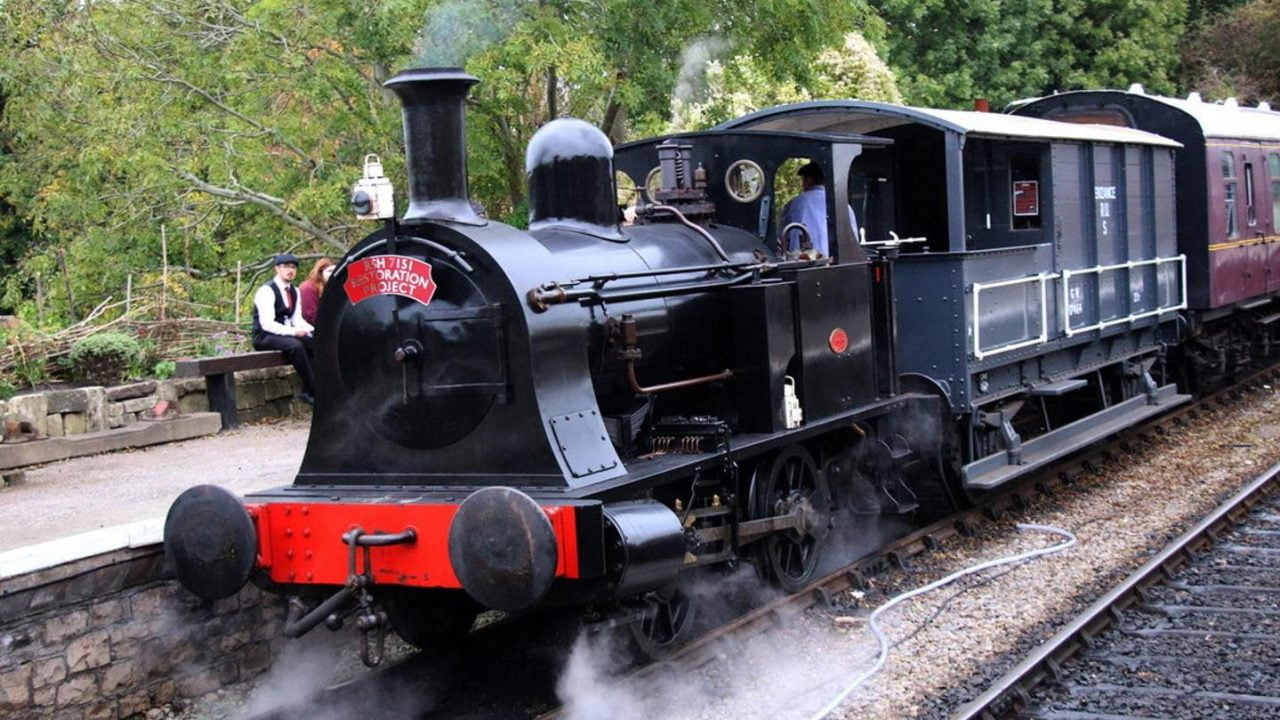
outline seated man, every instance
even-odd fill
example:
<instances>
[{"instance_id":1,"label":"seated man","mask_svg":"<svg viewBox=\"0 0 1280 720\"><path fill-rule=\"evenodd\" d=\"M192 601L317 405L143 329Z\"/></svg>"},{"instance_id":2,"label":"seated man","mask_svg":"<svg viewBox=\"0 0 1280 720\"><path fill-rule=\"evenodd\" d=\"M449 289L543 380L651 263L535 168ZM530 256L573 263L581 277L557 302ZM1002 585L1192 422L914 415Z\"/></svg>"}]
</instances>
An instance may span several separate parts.
<instances>
[{"instance_id":1,"label":"seated man","mask_svg":"<svg viewBox=\"0 0 1280 720\"><path fill-rule=\"evenodd\" d=\"M793 223L801 223L808 229L812 250L824 257L830 257L830 246L827 223L825 178L821 167L815 163L809 162L796 171L801 180L802 192L784 206L781 222L781 228ZM787 233L786 250L793 253L801 252L802 232L794 229ZM853 210L849 206L848 211L854 239L858 241L859 234L857 222Z\"/></svg>"},{"instance_id":2,"label":"seated man","mask_svg":"<svg viewBox=\"0 0 1280 720\"><path fill-rule=\"evenodd\" d=\"M312 404L314 387L310 361L313 327L303 319L301 299L298 289L292 286L298 268L298 259L288 252L275 256L275 277L256 292L254 298L252 343L255 350L279 350L284 352L302 380L303 390L299 398L303 403Z\"/></svg>"}]
</instances>

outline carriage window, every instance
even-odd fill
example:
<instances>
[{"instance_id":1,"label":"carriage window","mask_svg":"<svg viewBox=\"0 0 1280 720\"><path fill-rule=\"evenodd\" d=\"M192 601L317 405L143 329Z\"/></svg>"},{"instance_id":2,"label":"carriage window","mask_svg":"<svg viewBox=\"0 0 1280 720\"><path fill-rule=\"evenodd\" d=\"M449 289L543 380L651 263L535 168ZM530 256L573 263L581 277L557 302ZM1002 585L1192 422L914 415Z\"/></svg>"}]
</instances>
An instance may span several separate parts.
<instances>
[{"instance_id":1,"label":"carriage window","mask_svg":"<svg viewBox=\"0 0 1280 720\"><path fill-rule=\"evenodd\" d=\"M1013 230L1036 229L1041 228L1040 193L1040 157L1022 157L1010 159L1011 199L1011 226Z\"/></svg>"},{"instance_id":2,"label":"carriage window","mask_svg":"<svg viewBox=\"0 0 1280 720\"><path fill-rule=\"evenodd\" d=\"M1234 161L1234 157L1230 149L1226 149L1221 152L1222 171L1224 179L1224 206L1227 234L1228 239L1238 238L1239 233L1236 212L1236 189Z\"/></svg>"},{"instance_id":3,"label":"carriage window","mask_svg":"<svg viewBox=\"0 0 1280 720\"><path fill-rule=\"evenodd\" d=\"M1268 157L1272 207L1272 226L1273 230L1280 226L1280 154L1276 153L1271 153Z\"/></svg>"},{"instance_id":4,"label":"carriage window","mask_svg":"<svg viewBox=\"0 0 1280 720\"><path fill-rule=\"evenodd\" d=\"M1247 222L1249 226L1255 226L1257 223L1256 210L1256 200L1254 191L1253 170L1253 165L1250 163L1245 163L1245 198L1247 209Z\"/></svg>"}]
</instances>

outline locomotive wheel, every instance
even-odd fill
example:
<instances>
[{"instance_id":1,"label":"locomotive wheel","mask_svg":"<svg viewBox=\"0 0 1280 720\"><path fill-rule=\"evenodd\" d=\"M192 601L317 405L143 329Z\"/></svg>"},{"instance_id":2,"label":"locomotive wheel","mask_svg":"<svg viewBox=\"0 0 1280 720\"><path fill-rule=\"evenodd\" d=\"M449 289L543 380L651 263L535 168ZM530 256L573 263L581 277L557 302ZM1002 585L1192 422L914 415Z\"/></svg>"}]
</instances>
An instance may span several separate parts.
<instances>
[{"instance_id":1,"label":"locomotive wheel","mask_svg":"<svg viewBox=\"0 0 1280 720\"><path fill-rule=\"evenodd\" d=\"M694 599L675 584L651 595L642 619L631 624L632 637L639 652L651 660L658 660L668 657L697 635L695 627L696 615Z\"/></svg>"},{"instance_id":2,"label":"locomotive wheel","mask_svg":"<svg viewBox=\"0 0 1280 720\"><path fill-rule=\"evenodd\" d=\"M404 641L420 649L427 650L457 641L467 634L482 608L470 598L461 593L453 593L425 590L399 590L387 595L385 603L388 620L392 628Z\"/></svg>"},{"instance_id":3,"label":"locomotive wheel","mask_svg":"<svg viewBox=\"0 0 1280 720\"><path fill-rule=\"evenodd\" d=\"M763 540L764 564L770 574L786 592L796 592L809 583L818 568L823 543L830 532L832 506L830 493L810 453L802 446L797 445L786 449L776 456L755 495L755 515L760 518L783 515L799 516L801 527L773 534Z\"/></svg>"}]
</instances>

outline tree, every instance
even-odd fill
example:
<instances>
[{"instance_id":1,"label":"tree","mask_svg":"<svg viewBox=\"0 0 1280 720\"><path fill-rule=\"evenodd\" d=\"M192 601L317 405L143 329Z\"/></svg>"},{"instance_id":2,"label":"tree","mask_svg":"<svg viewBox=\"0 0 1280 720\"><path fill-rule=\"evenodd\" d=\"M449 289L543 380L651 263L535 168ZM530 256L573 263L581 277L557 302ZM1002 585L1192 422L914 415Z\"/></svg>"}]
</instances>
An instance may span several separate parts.
<instances>
[{"instance_id":1,"label":"tree","mask_svg":"<svg viewBox=\"0 0 1280 720\"><path fill-rule=\"evenodd\" d=\"M884 57L895 71L908 103L967 109L976 98L987 98L998 106L1016 98L1078 88L1123 87L1139 81L1154 91L1172 93L1177 60L1175 49L1185 21L1186 0L875 0L872 4L887 26Z\"/></svg>"},{"instance_id":2,"label":"tree","mask_svg":"<svg viewBox=\"0 0 1280 720\"><path fill-rule=\"evenodd\" d=\"M1205 24L1189 37L1182 50L1186 85L1199 91L1207 98L1223 99L1233 96L1242 102L1255 103L1262 100L1280 101L1280 47L1275 40L1280 34L1280 0L1254 0L1239 7L1207 18Z\"/></svg>"},{"instance_id":3,"label":"tree","mask_svg":"<svg viewBox=\"0 0 1280 720\"><path fill-rule=\"evenodd\" d=\"M41 240L20 264L23 274L66 272L66 283L51 284L52 306L77 317L85 308L70 307L68 293L90 307L107 294L121 295L127 274L135 276L140 287L158 281L162 243L168 244L168 264L190 278L224 277L220 283L182 283L202 302L227 301L228 275L236 260L260 261L282 247L332 254L343 251L360 232L344 213L347 188L364 152L381 152L394 172L401 154L397 148L398 107L378 89L390 63L408 53L411 40L386 34L386 5L353 9L341 2L316 2L304 8L281 2L149 0L113 3L8 2L0 25L9 41L0 63L8 94L3 126L14 154L0 168L0 191ZM6 278L11 293L19 279Z\"/></svg>"},{"instance_id":4,"label":"tree","mask_svg":"<svg viewBox=\"0 0 1280 720\"><path fill-rule=\"evenodd\" d=\"M817 99L853 98L891 102L902 102L892 73L880 59L871 45L859 33L848 33L840 46L823 49L812 56L813 80L804 86L793 80L776 82L762 71L760 62L751 54L738 55L726 61L710 60L707 64L703 86L673 96L671 131L701 129L773 105Z\"/></svg>"},{"instance_id":5,"label":"tree","mask_svg":"<svg viewBox=\"0 0 1280 720\"><path fill-rule=\"evenodd\" d=\"M229 316L232 276L238 261L248 266L244 293L268 270L266 259L281 248L312 255L341 253L368 230L352 221L346 195L366 153L379 153L390 178L404 177L399 104L380 85L396 70L415 64L446 61L441 49L483 81L472 93L469 161L473 194L496 217L520 222L524 214L523 152L538 125L567 113L598 123L616 140L665 128L680 48L694 37L721 37L735 53L751 55L762 78L801 86L817 81L811 53L797 49L830 47L855 26L879 27L863 2L828 3L817 0L677 0L645 6L643 19L624 0L314 0L305 4L277 0L6 0L0 20L0 81L7 96L0 127L11 153L0 160L0 196L29 235L22 245L9 242L17 268L0 279L7 302L31 316L30 278L42 273L52 322L81 317L107 295L119 296L130 277L136 293L159 287L162 266L170 268L168 290L201 303L211 315Z\"/></svg>"}]
</instances>

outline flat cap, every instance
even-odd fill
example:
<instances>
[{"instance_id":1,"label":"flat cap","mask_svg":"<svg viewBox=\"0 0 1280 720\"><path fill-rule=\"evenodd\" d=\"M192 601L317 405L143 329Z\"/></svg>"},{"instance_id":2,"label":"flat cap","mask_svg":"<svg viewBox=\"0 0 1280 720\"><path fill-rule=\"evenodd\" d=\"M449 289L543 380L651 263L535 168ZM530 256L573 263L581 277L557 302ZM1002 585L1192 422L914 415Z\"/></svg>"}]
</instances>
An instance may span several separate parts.
<instances>
[{"instance_id":1,"label":"flat cap","mask_svg":"<svg viewBox=\"0 0 1280 720\"><path fill-rule=\"evenodd\" d=\"M284 264L294 264L295 266L299 264L298 258L291 253L285 252L275 256L274 265L278 266Z\"/></svg>"}]
</instances>

